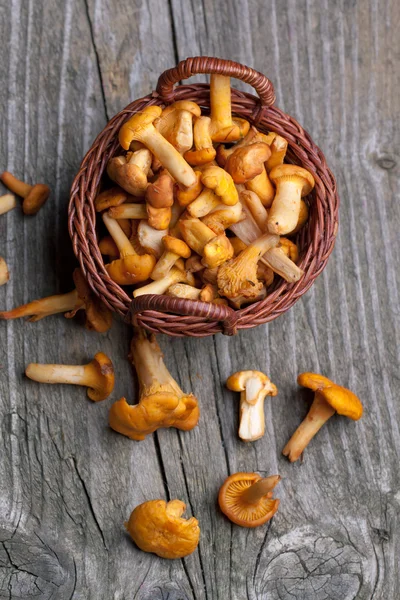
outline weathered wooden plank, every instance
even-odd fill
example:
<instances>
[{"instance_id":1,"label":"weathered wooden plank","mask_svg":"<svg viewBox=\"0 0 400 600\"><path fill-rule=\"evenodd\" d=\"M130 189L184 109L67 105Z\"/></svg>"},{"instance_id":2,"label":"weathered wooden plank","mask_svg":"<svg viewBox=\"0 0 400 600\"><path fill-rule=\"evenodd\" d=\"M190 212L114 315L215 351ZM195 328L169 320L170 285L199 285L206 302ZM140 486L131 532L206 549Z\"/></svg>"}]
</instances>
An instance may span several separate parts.
<instances>
[{"instance_id":1,"label":"weathered wooden plank","mask_svg":"<svg viewBox=\"0 0 400 600\"><path fill-rule=\"evenodd\" d=\"M0 293L0 305L9 307L38 296L69 288L72 259L65 223L67 190L83 153L108 116L155 87L158 73L186 56L202 53L240 60L266 73L275 82L279 106L298 118L324 150L338 181L342 201L340 230L336 250L324 275L295 309L275 322L232 339L180 340L160 339L168 364L184 389L192 389L200 399L203 417L194 432L163 431L139 444L110 432L106 426L109 401L94 406L85 400L83 390L41 386L23 381L21 374L29 360L82 362L101 349L113 356L117 369L117 388L113 397L135 398L127 359L129 331L121 323L105 336L91 334L59 317L35 324L11 323L0 325L2 443L0 509L0 597L51 595L58 584L60 598L216 599L331 598L385 599L398 597L399 434L396 398L399 354L398 249L399 205L393 200L398 182L399 112L397 63L400 55L395 25L399 20L399 7L389 0L382 8L373 0L368 3L267 2L211 3L170 2L179 57L175 57L169 4L152 0L146 3L83 2L49 3L15 1L1 4L0 32L3 44L0 72L7 84L0 91L2 112L1 165L27 178L47 180L56 192L44 210L34 219L23 218L17 210L0 220L0 246L16 275ZM124 533L121 525L135 504L153 497L180 497L200 521L203 536L198 551L183 561L167 562L137 551ZM307 409L295 383L298 371L318 369L356 390L366 403L366 415L356 424L333 418L308 449L303 464L289 465L279 453ZM250 532L227 523L215 506L218 489L226 475L239 469L282 474L280 510L270 525ZM247 446L237 439L238 399L222 386L229 373L243 367L266 370L281 392L266 405L267 433L264 439Z\"/></svg>"}]
</instances>

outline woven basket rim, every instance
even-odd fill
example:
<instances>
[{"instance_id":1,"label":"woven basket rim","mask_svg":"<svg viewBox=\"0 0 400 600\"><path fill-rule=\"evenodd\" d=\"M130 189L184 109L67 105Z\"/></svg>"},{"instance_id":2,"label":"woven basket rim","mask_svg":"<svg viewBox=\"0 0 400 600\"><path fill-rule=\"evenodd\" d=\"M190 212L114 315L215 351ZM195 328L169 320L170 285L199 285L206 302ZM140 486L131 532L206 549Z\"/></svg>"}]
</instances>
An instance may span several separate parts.
<instances>
[{"instance_id":1,"label":"woven basket rim","mask_svg":"<svg viewBox=\"0 0 400 600\"><path fill-rule=\"evenodd\" d=\"M238 65L251 71L247 78L256 76L268 82L264 88L264 104L255 95L232 88L232 113L244 117L262 131L274 131L288 139L288 154L289 162L300 164L312 172L316 183L311 196L310 220L296 237L302 252L299 265L305 272L298 282L290 284L279 278L266 299L237 310L225 306L164 296L141 296L133 301L121 287L112 281L104 267L96 236L96 212L94 208L94 200L109 158L119 151L118 129L133 113L150 105L162 105L181 99L196 101L203 109L209 108L209 84L188 84L172 87L177 77L185 78L180 65L163 74L160 78L157 91L132 102L113 117L96 138L83 160L71 187L69 209L69 230L75 255L90 286L109 308L120 315L153 332L160 332L177 337L185 336L202 337L221 332L232 336L238 329L246 329L271 321L285 312L308 290L325 267L334 246L337 232L339 200L334 177L327 165L324 155L306 131L291 117L276 107L270 105L274 98L272 85L265 76L244 66ZM230 61L222 61L225 69L232 69ZM207 62L202 71L195 72L211 72ZM204 59L200 57L183 61L185 69L187 61ZM173 75L168 78L168 74L173 71Z\"/></svg>"}]
</instances>

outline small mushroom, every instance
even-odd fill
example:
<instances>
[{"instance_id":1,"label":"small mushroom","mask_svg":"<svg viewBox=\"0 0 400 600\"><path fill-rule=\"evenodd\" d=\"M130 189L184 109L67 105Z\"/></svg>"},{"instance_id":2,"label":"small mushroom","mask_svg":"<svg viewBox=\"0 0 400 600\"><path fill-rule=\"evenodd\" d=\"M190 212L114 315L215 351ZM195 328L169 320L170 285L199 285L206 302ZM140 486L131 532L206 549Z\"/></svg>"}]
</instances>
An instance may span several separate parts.
<instances>
[{"instance_id":1,"label":"small mushroom","mask_svg":"<svg viewBox=\"0 0 400 600\"><path fill-rule=\"evenodd\" d=\"M270 173L270 178L276 185L276 194L269 212L268 227L270 232L282 235L288 234L296 228L299 218L301 197L309 194L314 186L314 179L311 173L305 169L296 165L290 165L284 164L274 168Z\"/></svg>"},{"instance_id":2,"label":"small mushroom","mask_svg":"<svg viewBox=\"0 0 400 600\"><path fill-rule=\"evenodd\" d=\"M234 523L242 527L253 528L264 524L272 518L278 509L279 505L279 499L272 499L273 490L282 478L278 475L274 475L263 479L258 473L247 473L239 472L228 477L220 489L218 499L219 505L222 512Z\"/></svg>"},{"instance_id":3,"label":"small mushroom","mask_svg":"<svg viewBox=\"0 0 400 600\"><path fill-rule=\"evenodd\" d=\"M135 290L133 293L134 298L147 294L155 294L160 295L165 293L169 288L169 287L175 283L187 283L193 286L195 282L192 274L175 266L169 270L165 276Z\"/></svg>"},{"instance_id":4,"label":"small mushroom","mask_svg":"<svg viewBox=\"0 0 400 600\"><path fill-rule=\"evenodd\" d=\"M146 148L133 152L129 157L123 156L115 157L109 160L107 167L107 173L111 179L115 182L122 188L130 194L134 196L142 197L147 189L148 181L147 179L152 161L152 156L150 151Z\"/></svg>"},{"instance_id":5,"label":"small mushroom","mask_svg":"<svg viewBox=\"0 0 400 600\"><path fill-rule=\"evenodd\" d=\"M9 275L9 271L7 265L7 264L4 258L0 256L0 286L4 285L5 284L9 281L10 276ZM4 313L0 313L0 319L2 318L1 315Z\"/></svg>"},{"instance_id":6,"label":"small mushroom","mask_svg":"<svg viewBox=\"0 0 400 600\"><path fill-rule=\"evenodd\" d=\"M192 394L185 394L170 374L163 360L163 355L154 334L148 335L141 329L136 329L131 344L131 359L137 373L140 389L139 403L132 406L128 404L125 398L120 399L112 405L109 414L109 423L112 429L134 440L143 440L146 436L160 428L174 427L185 431L193 429L197 424L199 417L199 409L196 397Z\"/></svg>"},{"instance_id":7,"label":"small mushroom","mask_svg":"<svg viewBox=\"0 0 400 600\"><path fill-rule=\"evenodd\" d=\"M161 279L167 275L167 274L179 258L189 258L191 254L191 250L187 244L184 241L169 235L163 236L164 252L156 264L151 274L151 279L156 280Z\"/></svg>"},{"instance_id":8,"label":"small mushroom","mask_svg":"<svg viewBox=\"0 0 400 600\"><path fill-rule=\"evenodd\" d=\"M158 106L149 106L137 113L124 123L119 132L119 139L121 146L128 151L131 141L136 140L141 141L159 160L163 166L167 169L175 180L184 186L188 187L194 185L197 180L196 176L193 170L181 155L154 127L153 122L161 115L162 109Z\"/></svg>"},{"instance_id":9,"label":"small mushroom","mask_svg":"<svg viewBox=\"0 0 400 600\"><path fill-rule=\"evenodd\" d=\"M94 202L96 211L99 212L103 211L109 208L118 206L122 204L127 201L128 197L128 193L117 185L111 188L100 193L96 198Z\"/></svg>"},{"instance_id":10,"label":"small mushroom","mask_svg":"<svg viewBox=\"0 0 400 600\"><path fill-rule=\"evenodd\" d=\"M220 295L233 300L238 296L243 296L250 299L258 296L263 286L263 284L257 280L257 265L259 260L267 251L276 246L279 242L279 237L268 233L262 236L250 244L236 257L220 266L218 273L218 287Z\"/></svg>"},{"instance_id":11,"label":"small mushroom","mask_svg":"<svg viewBox=\"0 0 400 600\"><path fill-rule=\"evenodd\" d=\"M267 135L260 132L253 126L251 126L247 134L240 141L228 148L219 143L217 150L216 158L219 166L225 167L227 161L230 155L238 149L253 144L262 142L270 146L276 134L274 133L267 134Z\"/></svg>"},{"instance_id":12,"label":"small mushroom","mask_svg":"<svg viewBox=\"0 0 400 600\"><path fill-rule=\"evenodd\" d=\"M240 414L239 437L244 441L254 441L262 437L265 433L264 400L266 396L276 396L278 392L277 388L270 380L268 376L259 371L250 370L237 372L230 376L225 384L231 391L240 392Z\"/></svg>"},{"instance_id":13,"label":"small mushroom","mask_svg":"<svg viewBox=\"0 0 400 600\"><path fill-rule=\"evenodd\" d=\"M66 318L73 318L79 310L85 310L86 328L97 332L105 332L109 330L112 324L112 313L91 289L84 277L81 270L78 268L73 272L73 277L76 288L70 292L66 294L55 295L28 303L9 311L0 312L0 320L7 320L30 316L29 321L34 322L54 314L65 313Z\"/></svg>"},{"instance_id":14,"label":"small mushroom","mask_svg":"<svg viewBox=\"0 0 400 600\"><path fill-rule=\"evenodd\" d=\"M217 196L219 196L222 203L228 205L233 205L237 203L239 199L238 193L234 184L232 177L223 169L217 166L210 166L203 169L202 172L201 180L204 186L214 191Z\"/></svg>"},{"instance_id":15,"label":"small mushroom","mask_svg":"<svg viewBox=\"0 0 400 600\"><path fill-rule=\"evenodd\" d=\"M147 203L146 206L148 221L149 226L150 226L157 230L164 231L168 229L172 216L172 211L170 207L160 208L155 208L151 205Z\"/></svg>"},{"instance_id":16,"label":"small mushroom","mask_svg":"<svg viewBox=\"0 0 400 600\"><path fill-rule=\"evenodd\" d=\"M129 521L124 524L134 542L142 551L153 553L165 559L173 559L182 558L192 553L198 546L200 534L200 530L197 519L193 517L185 520L182 516L186 509L185 503L179 500L172 500L167 503L160 499L145 502L136 507L130 515Z\"/></svg>"},{"instance_id":17,"label":"small mushroom","mask_svg":"<svg viewBox=\"0 0 400 600\"><path fill-rule=\"evenodd\" d=\"M28 378L40 383L55 384L53 383L87 386L87 396L94 402L104 400L110 395L114 388L114 369L111 359L105 354L101 352L96 354L93 360L84 366L78 365L36 364L31 362L27 367L25 373Z\"/></svg>"},{"instance_id":18,"label":"small mushroom","mask_svg":"<svg viewBox=\"0 0 400 600\"><path fill-rule=\"evenodd\" d=\"M282 452L283 455L288 457L290 462L294 462L298 460L311 440L321 428L336 412L353 420L359 420L363 413L363 407L358 397L348 389L336 384L324 376L314 373L306 372L299 375L297 381L299 385L310 389L315 392L314 399L310 409L306 417L289 440Z\"/></svg>"},{"instance_id":19,"label":"small mushroom","mask_svg":"<svg viewBox=\"0 0 400 600\"><path fill-rule=\"evenodd\" d=\"M169 173L164 168L160 173L155 181L149 185L146 191L146 202L155 208L163 208L172 207L174 200L174 183Z\"/></svg>"},{"instance_id":20,"label":"small mushroom","mask_svg":"<svg viewBox=\"0 0 400 600\"><path fill-rule=\"evenodd\" d=\"M242 210L242 206L239 201L235 206L228 206L221 204L218 205L205 216L201 221L210 228L217 235L223 234L225 230L233 224L238 222L245 217Z\"/></svg>"},{"instance_id":21,"label":"small mushroom","mask_svg":"<svg viewBox=\"0 0 400 600\"><path fill-rule=\"evenodd\" d=\"M47 200L50 194L50 187L44 184L38 184L30 185L17 179L14 175L6 171L0 175L0 179L2 182L10 191L24 199L22 206L24 214L29 215L34 215L37 213Z\"/></svg>"},{"instance_id":22,"label":"small mushroom","mask_svg":"<svg viewBox=\"0 0 400 600\"><path fill-rule=\"evenodd\" d=\"M201 109L197 104L191 101L181 100L170 105L163 110L159 119L155 125L156 129L173 145L180 154L183 154L193 146L193 118L201 116Z\"/></svg>"},{"instance_id":23,"label":"small mushroom","mask_svg":"<svg viewBox=\"0 0 400 600\"><path fill-rule=\"evenodd\" d=\"M147 212L145 204L135 203L126 203L119 206L112 207L108 210L108 214L111 218L119 220L122 219L147 219Z\"/></svg>"},{"instance_id":24,"label":"small mushroom","mask_svg":"<svg viewBox=\"0 0 400 600\"><path fill-rule=\"evenodd\" d=\"M193 217L201 218L208 214L212 210L221 204L221 200L219 196L218 197L212 189L204 188L202 192L198 195L196 199L190 203L187 207L187 212Z\"/></svg>"},{"instance_id":25,"label":"small mushroom","mask_svg":"<svg viewBox=\"0 0 400 600\"><path fill-rule=\"evenodd\" d=\"M234 142L245 136L249 130L250 126L247 120L236 118L232 119L231 104L231 96L230 77L216 74L212 74L210 78L210 93L211 121L209 129L211 137L214 142Z\"/></svg>"},{"instance_id":26,"label":"small mushroom","mask_svg":"<svg viewBox=\"0 0 400 600\"><path fill-rule=\"evenodd\" d=\"M259 197L256 193L249 190L245 190L239 194L240 200L249 210L254 220L262 232L267 232L268 213L266 209L261 201Z\"/></svg>"},{"instance_id":27,"label":"small mushroom","mask_svg":"<svg viewBox=\"0 0 400 600\"><path fill-rule=\"evenodd\" d=\"M228 239L224 233L216 236L214 232L197 218L188 218L180 220L180 227L183 238L190 248L198 254L203 256L203 265L210 268L217 267L233 256L233 249Z\"/></svg>"},{"instance_id":28,"label":"small mushroom","mask_svg":"<svg viewBox=\"0 0 400 600\"><path fill-rule=\"evenodd\" d=\"M180 206L185 207L198 197L203 188L203 185L201 181L201 171L194 171L197 179L195 183L191 186L187 188L183 188L178 186L176 193L176 197Z\"/></svg>"},{"instance_id":29,"label":"small mushroom","mask_svg":"<svg viewBox=\"0 0 400 600\"><path fill-rule=\"evenodd\" d=\"M250 180L252 180L264 170L264 164L271 155L271 151L269 146L261 141L250 145L238 148L230 155L225 165L225 169L229 172L232 178L235 183L244 184Z\"/></svg>"},{"instance_id":30,"label":"small mushroom","mask_svg":"<svg viewBox=\"0 0 400 600\"><path fill-rule=\"evenodd\" d=\"M15 196L12 194L6 194L0 197L0 215L4 214L15 208L17 204Z\"/></svg>"},{"instance_id":31,"label":"small mushroom","mask_svg":"<svg viewBox=\"0 0 400 600\"><path fill-rule=\"evenodd\" d=\"M287 149L288 145L287 140L282 137L276 134L270 146L271 154L266 163L266 167L268 174L275 167L283 164Z\"/></svg>"},{"instance_id":32,"label":"small mushroom","mask_svg":"<svg viewBox=\"0 0 400 600\"><path fill-rule=\"evenodd\" d=\"M163 237L168 234L168 230L158 230L152 227L148 224L147 220L141 220L138 226L137 233L137 237L138 241L143 248L150 254L151 254L157 258L160 258L163 252L163 245L162 241Z\"/></svg>"},{"instance_id":33,"label":"small mushroom","mask_svg":"<svg viewBox=\"0 0 400 600\"><path fill-rule=\"evenodd\" d=\"M216 150L213 145L210 133L210 129L211 119L205 115L195 119L193 130L194 142L195 148L187 151L184 156L187 161L190 165L203 165L213 161L216 155Z\"/></svg>"}]
</instances>

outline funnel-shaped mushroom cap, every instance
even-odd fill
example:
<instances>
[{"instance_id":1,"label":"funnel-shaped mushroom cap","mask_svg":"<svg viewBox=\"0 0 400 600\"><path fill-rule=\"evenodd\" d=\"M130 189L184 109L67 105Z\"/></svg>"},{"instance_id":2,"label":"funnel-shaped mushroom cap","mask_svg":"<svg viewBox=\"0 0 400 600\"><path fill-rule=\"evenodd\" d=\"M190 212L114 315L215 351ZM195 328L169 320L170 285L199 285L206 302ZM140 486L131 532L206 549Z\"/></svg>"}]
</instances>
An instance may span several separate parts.
<instances>
[{"instance_id":1,"label":"funnel-shaped mushroom cap","mask_svg":"<svg viewBox=\"0 0 400 600\"><path fill-rule=\"evenodd\" d=\"M270 520L278 509L279 503L279 499L272 499L272 490L281 479L279 475L263 478L256 473L247 473L239 472L228 477L220 489L218 501L222 512L234 523L243 527L253 528L263 524Z\"/></svg>"},{"instance_id":2,"label":"funnel-shaped mushroom cap","mask_svg":"<svg viewBox=\"0 0 400 600\"><path fill-rule=\"evenodd\" d=\"M136 544L142 551L154 553L161 557L170 559L181 558L190 554L195 550L199 542L200 530L197 519L193 517L186 519L180 517L186 509L185 503L179 500L173 500L167 503L162 499L145 502L134 509L125 527Z\"/></svg>"},{"instance_id":3,"label":"funnel-shaped mushroom cap","mask_svg":"<svg viewBox=\"0 0 400 600\"><path fill-rule=\"evenodd\" d=\"M162 110L160 106L150 106L143 109L143 111L139 112L131 117L121 128L119 132L119 140L121 145L125 150L129 150L130 143L136 138L136 133L142 129L152 124L156 118L160 117Z\"/></svg>"},{"instance_id":4,"label":"funnel-shaped mushroom cap","mask_svg":"<svg viewBox=\"0 0 400 600\"><path fill-rule=\"evenodd\" d=\"M303 168L296 165L292 165L282 164L272 169L269 175L270 179L276 184L280 181L297 181L302 184L302 189L301 196L305 196L311 192L315 184L314 178L310 172Z\"/></svg>"},{"instance_id":5,"label":"funnel-shaped mushroom cap","mask_svg":"<svg viewBox=\"0 0 400 600\"><path fill-rule=\"evenodd\" d=\"M298 384L308 388L318 393L320 398L323 398L338 414L349 417L354 420L360 419L363 413L363 407L361 402L357 396L347 388L338 385L322 375L307 372L298 375Z\"/></svg>"},{"instance_id":6,"label":"funnel-shaped mushroom cap","mask_svg":"<svg viewBox=\"0 0 400 600\"><path fill-rule=\"evenodd\" d=\"M246 400L250 403L255 404L260 394L272 396L276 396L278 392L277 387L270 381L269 377L260 371L249 370L247 371L243 371L237 372L230 376L227 381L226 384L229 389L237 392L246 390Z\"/></svg>"}]
</instances>

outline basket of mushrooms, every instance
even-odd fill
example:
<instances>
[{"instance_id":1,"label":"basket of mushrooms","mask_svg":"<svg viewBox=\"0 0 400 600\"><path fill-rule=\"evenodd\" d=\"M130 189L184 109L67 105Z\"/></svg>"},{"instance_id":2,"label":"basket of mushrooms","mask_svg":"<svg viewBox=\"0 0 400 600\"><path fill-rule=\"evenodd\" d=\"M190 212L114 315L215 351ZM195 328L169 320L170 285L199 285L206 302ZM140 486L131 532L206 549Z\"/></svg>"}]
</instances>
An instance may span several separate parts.
<instances>
[{"instance_id":1,"label":"basket of mushrooms","mask_svg":"<svg viewBox=\"0 0 400 600\"><path fill-rule=\"evenodd\" d=\"M339 202L334 178L321 151L298 123L276 107L273 84L261 73L235 62L209 57L187 58L160 76L156 92L133 102L114 117L96 139L83 161L71 189L69 212L69 230L82 273L91 289L109 309L150 331L176 336L202 337L221 332L229 335L272 320L289 309L306 292L323 269L333 248L337 231ZM200 73L210 74L210 84L174 85L180 81ZM231 89L231 76L253 86L259 96Z\"/></svg>"}]
</instances>

